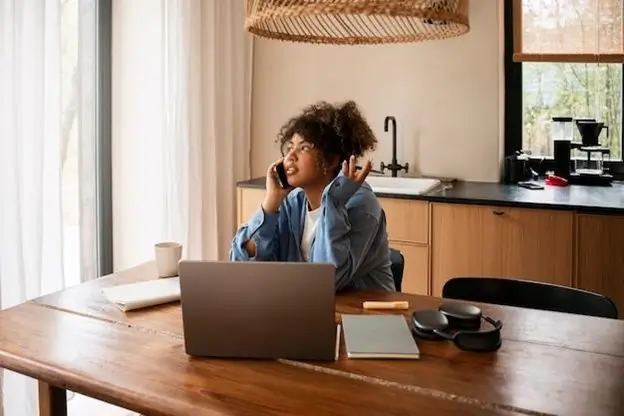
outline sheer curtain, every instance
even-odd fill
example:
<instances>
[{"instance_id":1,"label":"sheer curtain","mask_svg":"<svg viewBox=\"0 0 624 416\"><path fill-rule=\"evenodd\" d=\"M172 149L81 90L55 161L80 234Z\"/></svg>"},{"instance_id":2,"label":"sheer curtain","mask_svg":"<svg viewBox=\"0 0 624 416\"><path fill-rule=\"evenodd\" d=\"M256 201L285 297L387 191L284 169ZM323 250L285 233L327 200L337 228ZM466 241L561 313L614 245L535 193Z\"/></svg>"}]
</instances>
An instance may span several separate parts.
<instances>
[{"instance_id":1,"label":"sheer curtain","mask_svg":"<svg viewBox=\"0 0 624 416\"><path fill-rule=\"evenodd\" d=\"M245 0L234 0L226 2L211 0L202 2L201 18L202 51L201 55L202 97L200 117L203 152L201 176L204 180L201 185L204 210L201 217L203 243L201 253L203 258L224 260L228 258L230 243L237 225L236 218L236 182L249 178L251 162L251 113L253 58L253 44L251 36L243 28Z\"/></svg>"},{"instance_id":2,"label":"sheer curtain","mask_svg":"<svg viewBox=\"0 0 624 416\"><path fill-rule=\"evenodd\" d=\"M235 227L236 198L235 182L248 177L250 165L250 114L251 100L252 40L243 28L244 0L221 1L217 0L166 0L164 4L163 23L163 161L162 178L164 185L163 199L164 213L162 218L165 237L185 242L188 258L225 259Z\"/></svg>"},{"instance_id":3,"label":"sheer curtain","mask_svg":"<svg viewBox=\"0 0 624 416\"><path fill-rule=\"evenodd\" d=\"M113 32L113 168L115 269L120 270L153 259L153 244L158 240L175 240L183 243L185 257L197 259L226 259L236 223L236 181L248 178L250 167L250 124L252 57L252 38L244 29L244 0L134 0L130 2L119 0L114 3Z\"/></svg>"},{"instance_id":4,"label":"sheer curtain","mask_svg":"<svg viewBox=\"0 0 624 416\"><path fill-rule=\"evenodd\" d=\"M96 241L83 241L85 250L80 247L80 229L95 236L95 221L80 221L80 218L95 218L86 212L93 204L85 204L91 193L82 191L95 188L94 182L86 183L83 178L94 181L94 175L81 175L79 166L86 165L95 170L89 158L94 156L94 136L84 133L89 131L89 107L81 109L80 100L91 95L88 80L94 73L84 70L93 56L94 48L88 47L89 29L94 27L93 0L81 1L82 22L78 17L78 0L48 0L42 1L0 0L0 194L2 198L0 205L0 308L5 309L33 298L95 276L96 257L79 259L81 252L91 252ZM34 380L9 371L0 370L3 416L25 416L37 414L37 386ZM85 39L78 43L79 29L85 32ZM81 270L89 270L88 274L81 274Z\"/></svg>"}]
</instances>

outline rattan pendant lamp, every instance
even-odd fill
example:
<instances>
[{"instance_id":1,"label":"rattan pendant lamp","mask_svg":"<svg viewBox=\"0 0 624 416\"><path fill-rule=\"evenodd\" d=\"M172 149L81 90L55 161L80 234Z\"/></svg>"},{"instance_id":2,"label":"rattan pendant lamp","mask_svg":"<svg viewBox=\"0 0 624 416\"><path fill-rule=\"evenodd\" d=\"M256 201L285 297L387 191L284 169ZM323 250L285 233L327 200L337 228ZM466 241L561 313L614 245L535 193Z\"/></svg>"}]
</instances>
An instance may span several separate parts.
<instances>
[{"instance_id":1,"label":"rattan pendant lamp","mask_svg":"<svg viewBox=\"0 0 624 416\"><path fill-rule=\"evenodd\" d=\"M331 44L372 44L418 42L456 37L469 31L469 20L468 16L469 0L246 0L245 29L259 37L297 42Z\"/></svg>"}]
</instances>

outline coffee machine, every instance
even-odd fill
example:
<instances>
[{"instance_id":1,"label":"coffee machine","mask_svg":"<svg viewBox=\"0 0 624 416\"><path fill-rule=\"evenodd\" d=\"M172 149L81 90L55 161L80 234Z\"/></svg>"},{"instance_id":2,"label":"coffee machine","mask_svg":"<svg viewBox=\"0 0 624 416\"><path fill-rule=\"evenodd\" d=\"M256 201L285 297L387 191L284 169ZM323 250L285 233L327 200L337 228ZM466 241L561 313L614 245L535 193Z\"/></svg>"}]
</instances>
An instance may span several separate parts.
<instances>
[{"instance_id":1,"label":"coffee machine","mask_svg":"<svg viewBox=\"0 0 624 416\"><path fill-rule=\"evenodd\" d=\"M567 179L569 184L601 186L609 186L614 178L608 173L604 162L610 158L610 149L601 145L599 138L603 129L607 129L608 138L608 126L591 118L577 119L570 117L553 117L551 132L553 143L555 167L555 175ZM573 126L575 124L580 137L580 141L574 141Z\"/></svg>"}]
</instances>

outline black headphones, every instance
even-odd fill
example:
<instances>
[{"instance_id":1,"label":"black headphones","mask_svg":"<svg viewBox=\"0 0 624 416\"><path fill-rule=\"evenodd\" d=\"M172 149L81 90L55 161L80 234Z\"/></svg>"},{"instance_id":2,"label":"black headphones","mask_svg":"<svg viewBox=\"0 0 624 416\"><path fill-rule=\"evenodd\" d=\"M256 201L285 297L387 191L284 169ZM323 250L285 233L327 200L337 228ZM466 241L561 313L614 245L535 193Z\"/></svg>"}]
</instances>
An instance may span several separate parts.
<instances>
[{"instance_id":1,"label":"black headphones","mask_svg":"<svg viewBox=\"0 0 624 416\"><path fill-rule=\"evenodd\" d=\"M501 336L502 322L482 315L481 311L477 306L453 302L445 302L436 310L421 310L413 312L411 319L411 330L415 337L430 340L452 340L457 347L464 351L483 352L491 352L499 349L502 342ZM481 330L481 320L488 322L493 328L486 331Z\"/></svg>"}]
</instances>

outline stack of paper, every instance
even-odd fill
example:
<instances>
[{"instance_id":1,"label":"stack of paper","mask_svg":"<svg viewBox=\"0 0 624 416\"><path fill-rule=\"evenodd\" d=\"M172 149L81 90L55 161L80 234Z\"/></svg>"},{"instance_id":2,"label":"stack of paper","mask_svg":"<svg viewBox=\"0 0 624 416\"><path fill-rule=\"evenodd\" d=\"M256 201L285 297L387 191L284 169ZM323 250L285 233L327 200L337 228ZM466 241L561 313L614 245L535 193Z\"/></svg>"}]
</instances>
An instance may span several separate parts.
<instances>
[{"instance_id":1,"label":"stack of paper","mask_svg":"<svg viewBox=\"0 0 624 416\"><path fill-rule=\"evenodd\" d=\"M105 298L117 305L123 311L128 311L153 306L175 301L180 300L180 292L179 277L173 278L165 278L104 288L102 292Z\"/></svg>"}]
</instances>

